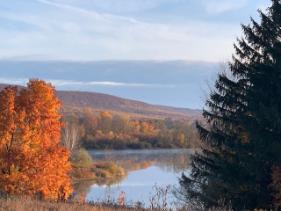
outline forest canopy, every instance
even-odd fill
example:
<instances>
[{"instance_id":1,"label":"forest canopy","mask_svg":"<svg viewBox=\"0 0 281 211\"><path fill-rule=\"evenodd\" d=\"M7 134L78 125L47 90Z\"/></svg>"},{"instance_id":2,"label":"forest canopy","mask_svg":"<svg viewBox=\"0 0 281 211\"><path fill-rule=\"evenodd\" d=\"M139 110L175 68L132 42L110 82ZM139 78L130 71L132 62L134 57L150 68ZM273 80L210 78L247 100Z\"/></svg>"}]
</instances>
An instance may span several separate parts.
<instances>
[{"instance_id":1,"label":"forest canopy","mask_svg":"<svg viewBox=\"0 0 281 211\"><path fill-rule=\"evenodd\" d=\"M63 130L63 141L68 143L73 141L67 140L70 133L75 137L77 144L86 148L97 149L125 149L129 148L132 149L165 148L194 148L199 146L199 142L194 122L190 121L167 119L155 119L135 118L129 115L129 114L115 113L108 111L97 111L91 108L86 108L81 111L71 112L64 113L64 118L65 126Z\"/></svg>"}]
</instances>

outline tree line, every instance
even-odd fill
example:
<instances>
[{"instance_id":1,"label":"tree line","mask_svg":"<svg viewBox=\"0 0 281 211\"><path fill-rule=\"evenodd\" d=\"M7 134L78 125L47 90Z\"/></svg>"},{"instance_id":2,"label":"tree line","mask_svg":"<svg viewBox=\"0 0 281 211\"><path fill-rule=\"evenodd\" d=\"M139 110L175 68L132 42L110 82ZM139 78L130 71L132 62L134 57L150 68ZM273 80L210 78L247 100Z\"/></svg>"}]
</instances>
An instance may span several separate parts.
<instances>
[{"instance_id":1,"label":"tree line","mask_svg":"<svg viewBox=\"0 0 281 211\"><path fill-rule=\"evenodd\" d=\"M148 119L137 119L125 114L117 114L107 111L96 111L91 108L87 108L82 111L76 112L69 112L64 115L63 141L65 145L75 147L76 144L86 148L97 149L124 149L128 148L132 149L157 148L183 148L198 147L199 139L196 132L195 123L169 119L162 120Z\"/></svg>"}]
</instances>

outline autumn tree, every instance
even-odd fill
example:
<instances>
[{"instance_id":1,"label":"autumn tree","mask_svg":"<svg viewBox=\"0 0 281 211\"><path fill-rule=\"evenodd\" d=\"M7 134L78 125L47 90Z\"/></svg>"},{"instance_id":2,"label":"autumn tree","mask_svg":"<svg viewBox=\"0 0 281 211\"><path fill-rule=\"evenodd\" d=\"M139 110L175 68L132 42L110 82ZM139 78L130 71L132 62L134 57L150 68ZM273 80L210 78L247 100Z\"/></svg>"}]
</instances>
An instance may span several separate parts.
<instances>
[{"instance_id":1,"label":"autumn tree","mask_svg":"<svg viewBox=\"0 0 281 211\"><path fill-rule=\"evenodd\" d=\"M102 111L101 113L100 111L99 122L99 128L105 133L107 133L111 131L112 127L112 117L113 119L111 112L106 111Z\"/></svg>"},{"instance_id":2,"label":"autumn tree","mask_svg":"<svg viewBox=\"0 0 281 211\"><path fill-rule=\"evenodd\" d=\"M112 122L112 130L116 133L124 133L128 132L129 120L129 116L127 115L115 115L114 117L113 115Z\"/></svg>"},{"instance_id":3,"label":"autumn tree","mask_svg":"<svg viewBox=\"0 0 281 211\"><path fill-rule=\"evenodd\" d=\"M94 131L97 129L98 125L98 119L93 109L89 108L86 108L83 110L82 123L84 125L85 131L87 134L94 134Z\"/></svg>"},{"instance_id":4,"label":"autumn tree","mask_svg":"<svg viewBox=\"0 0 281 211\"><path fill-rule=\"evenodd\" d=\"M69 151L60 145L61 133L61 116L59 113L60 103L55 94L55 90L51 85L39 80L30 80L26 88L22 89L18 92L16 88L12 87L6 88L0 92L0 189L5 192L11 194L25 194L33 196L40 196L46 199L55 200L64 199L68 198L72 191L71 182L69 175L71 168L69 161Z\"/></svg>"}]
</instances>

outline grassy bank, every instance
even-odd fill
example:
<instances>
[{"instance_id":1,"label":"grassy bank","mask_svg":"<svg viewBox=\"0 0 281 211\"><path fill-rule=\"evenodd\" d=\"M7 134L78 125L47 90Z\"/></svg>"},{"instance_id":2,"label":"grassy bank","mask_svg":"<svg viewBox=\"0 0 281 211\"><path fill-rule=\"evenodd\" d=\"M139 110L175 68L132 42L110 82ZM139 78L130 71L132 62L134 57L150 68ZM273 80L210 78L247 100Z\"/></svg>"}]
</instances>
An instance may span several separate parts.
<instances>
[{"instance_id":1,"label":"grassy bank","mask_svg":"<svg viewBox=\"0 0 281 211\"><path fill-rule=\"evenodd\" d=\"M80 210L87 211L119 211L124 210L124 211L137 210L141 210L143 209L131 208L133 209L122 207L112 207L104 205L95 205L87 204L75 203L49 202L37 200L35 200L28 198L15 198L11 197L13 198L1 199L0 200L0 211L67 211L82 211Z\"/></svg>"}]
</instances>

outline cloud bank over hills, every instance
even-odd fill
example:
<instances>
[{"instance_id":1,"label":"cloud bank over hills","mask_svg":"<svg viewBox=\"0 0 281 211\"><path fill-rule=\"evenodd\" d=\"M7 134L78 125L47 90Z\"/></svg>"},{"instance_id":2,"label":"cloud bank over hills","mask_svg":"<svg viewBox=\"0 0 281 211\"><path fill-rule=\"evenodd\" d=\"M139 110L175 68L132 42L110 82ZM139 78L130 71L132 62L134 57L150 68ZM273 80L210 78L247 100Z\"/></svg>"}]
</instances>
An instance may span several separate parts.
<instances>
[{"instance_id":1,"label":"cloud bank over hills","mask_svg":"<svg viewBox=\"0 0 281 211\"><path fill-rule=\"evenodd\" d=\"M138 100L154 104L191 108L202 108L205 100L206 93L209 91L208 86L212 84L216 77L217 72L221 70L220 64L216 63L202 62L168 61L170 62L144 61L114 61L92 62L78 62L36 61L2 61L0 63L0 83L24 85L29 78L40 78L48 81L54 84L58 90L90 91L110 94L126 98Z\"/></svg>"}]
</instances>

